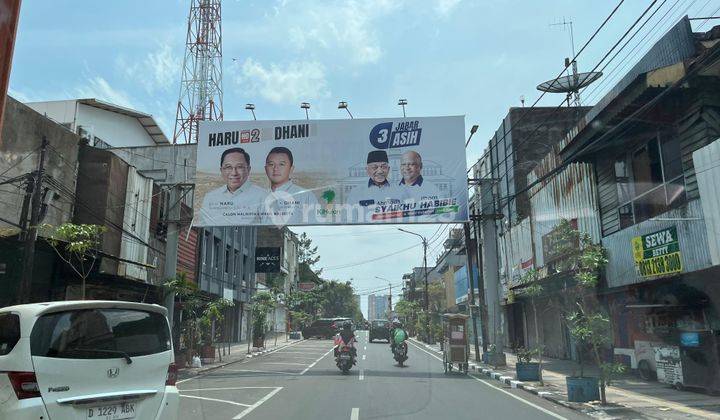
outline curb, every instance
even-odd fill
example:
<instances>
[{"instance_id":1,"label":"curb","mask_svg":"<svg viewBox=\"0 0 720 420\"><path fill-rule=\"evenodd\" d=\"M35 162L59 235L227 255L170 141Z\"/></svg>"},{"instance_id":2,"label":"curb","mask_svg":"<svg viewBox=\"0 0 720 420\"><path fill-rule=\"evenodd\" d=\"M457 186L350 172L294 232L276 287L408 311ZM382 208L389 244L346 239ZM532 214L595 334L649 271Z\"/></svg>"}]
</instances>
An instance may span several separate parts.
<instances>
[{"instance_id":1,"label":"curb","mask_svg":"<svg viewBox=\"0 0 720 420\"><path fill-rule=\"evenodd\" d=\"M216 365L202 368L196 371L187 371L188 368L178 369L178 376L187 375L180 380L183 380L204 374L223 367L236 363L241 362L249 358L258 357L284 348L306 340L303 337L302 339L286 344L278 346L270 350L265 350L254 352L247 354L242 358L235 360L226 362L222 362Z\"/></svg>"},{"instance_id":2,"label":"curb","mask_svg":"<svg viewBox=\"0 0 720 420\"><path fill-rule=\"evenodd\" d=\"M589 408L595 411L602 411L591 405L583 403L579 405L574 404L564 400L557 394L547 391L542 391L530 384L522 381L516 380L511 376L508 376L498 372L474 362L469 362L469 367L476 372L476 373L498 381L513 388L520 389L557 404L570 409L587 414L582 408ZM430 345L421 342L413 338L409 338L414 342L438 354L443 353Z\"/></svg>"}]
</instances>

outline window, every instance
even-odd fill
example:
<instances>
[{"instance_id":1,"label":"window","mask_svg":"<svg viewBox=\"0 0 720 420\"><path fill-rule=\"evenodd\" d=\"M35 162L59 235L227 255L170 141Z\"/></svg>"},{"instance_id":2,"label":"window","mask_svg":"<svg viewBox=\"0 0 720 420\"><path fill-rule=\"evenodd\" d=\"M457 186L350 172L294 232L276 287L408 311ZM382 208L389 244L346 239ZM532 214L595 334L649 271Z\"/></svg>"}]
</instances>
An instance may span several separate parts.
<instances>
[{"instance_id":1,"label":"window","mask_svg":"<svg viewBox=\"0 0 720 420\"><path fill-rule=\"evenodd\" d=\"M686 201L684 178L682 167L682 159L679 141L677 137L663 135L652 139L637 149L616 159L614 165L615 179L619 203L618 214L621 229L649 219L680 205Z\"/></svg>"},{"instance_id":2,"label":"window","mask_svg":"<svg viewBox=\"0 0 720 420\"><path fill-rule=\"evenodd\" d=\"M169 330L165 316L159 313L124 309L104 309L96 308L60 312L41 316L33 328L30 339L32 355L44 357L87 359L102 359L122 357L126 355L130 357L148 355L171 350Z\"/></svg>"},{"instance_id":3,"label":"window","mask_svg":"<svg viewBox=\"0 0 720 420\"><path fill-rule=\"evenodd\" d=\"M230 273L231 259L231 248L228 244L226 247L225 254L225 273Z\"/></svg>"},{"instance_id":4,"label":"window","mask_svg":"<svg viewBox=\"0 0 720 420\"><path fill-rule=\"evenodd\" d=\"M213 253L214 268L219 268L220 266L220 260L222 251L220 238L214 237L213 238L214 242Z\"/></svg>"},{"instance_id":5,"label":"window","mask_svg":"<svg viewBox=\"0 0 720 420\"><path fill-rule=\"evenodd\" d=\"M9 313L0 314L0 356L9 354L12 350L20 338L20 324L18 315Z\"/></svg>"}]
</instances>

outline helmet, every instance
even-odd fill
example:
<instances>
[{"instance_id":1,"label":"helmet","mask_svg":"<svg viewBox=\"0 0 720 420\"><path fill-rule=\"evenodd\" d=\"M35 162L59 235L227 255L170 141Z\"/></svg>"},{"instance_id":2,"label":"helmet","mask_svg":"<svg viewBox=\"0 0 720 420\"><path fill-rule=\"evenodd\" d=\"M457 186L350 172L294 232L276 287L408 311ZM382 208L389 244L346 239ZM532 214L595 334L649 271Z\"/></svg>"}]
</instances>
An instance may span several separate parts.
<instances>
[{"instance_id":1,"label":"helmet","mask_svg":"<svg viewBox=\"0 0 720 420\"><path fill-rule=\"evenodd\" d=\"M345 321L344 323L343 321L342 328L345 330L350 330L352 328L352 324L351 321Z\"/></svg>"}]
</instances>

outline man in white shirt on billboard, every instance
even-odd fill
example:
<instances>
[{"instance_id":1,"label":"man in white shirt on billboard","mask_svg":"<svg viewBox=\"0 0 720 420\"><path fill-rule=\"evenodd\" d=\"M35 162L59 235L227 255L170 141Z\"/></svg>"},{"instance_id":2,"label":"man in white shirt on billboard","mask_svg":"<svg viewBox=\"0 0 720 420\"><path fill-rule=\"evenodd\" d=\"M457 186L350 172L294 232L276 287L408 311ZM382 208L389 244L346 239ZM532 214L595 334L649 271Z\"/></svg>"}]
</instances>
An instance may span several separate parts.
<instances>
[{"instance_id":1,"label":"man in white shirt on billboard","mask_svg":"<svg viewBox=\"0 0 720 420\"><path fill-rule=\"evenodd\" d=\"M416 201L438 199L443 198L439 190L432 184L426 181L422 175L422 157L416 151L406 151L401 157L401 165L400 172L403 177L398 186L404 190L408 197Z\"/></svg>"},{"instance_id":2,"label":"man in white shirt on billboard","mask_svg":"<svg viewBox=\"0 0 720 420\"><path fill-rule=\"evenodd\" d=\"M200 213L203 226L216 226L246 224L252 224L258 221L263 200L267 195L267 191L248 180L251 170L249 154L241 148L229 148L222 153L220 161L220 169L222 177L226 184L205 194Z\"/></svg>"},{"instance_id":3,"label":"man in white shirt on billboard","mask_svg":"<svg viewBox=\"0 0 720 420\"><path fill-rule=\"evenodd\" d=\"M396 185L387 179L391 171L387 153L383 150L375 150L368 153L367 159L366 170L369 177L366 185L361 185L354 188L350 193L345 203L353 207L351 215L363 215L366 220L358 220L353 216L352 221L373 221L368 219L375 211L377 205L401 203L408 198L407 194Z\"/></svg>"},{"instance_id":4,"label":"man in white shirt on billboard","mask_svg":"<svg viewBox=\"0 0 720 420\"><path fill-rule=\"evenodd\" d=\"M267 154L265 165L265 171L270 183L270 192L265 199L263 205L263 223L271 223L279 225L292 224L313 224L316 220L316 213L320 206L317 199L311 190L300 187L290 179L294 171L294 159L291 151L285 147L275 147Z\"/></svg>"}]
</instances>

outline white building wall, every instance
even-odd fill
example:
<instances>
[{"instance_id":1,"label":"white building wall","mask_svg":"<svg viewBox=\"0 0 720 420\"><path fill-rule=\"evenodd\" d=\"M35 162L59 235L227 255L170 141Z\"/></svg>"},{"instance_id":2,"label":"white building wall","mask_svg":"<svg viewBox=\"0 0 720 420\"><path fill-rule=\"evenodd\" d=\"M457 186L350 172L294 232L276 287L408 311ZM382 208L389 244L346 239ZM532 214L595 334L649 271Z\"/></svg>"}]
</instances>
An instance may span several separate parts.
<instances>
[{"instance_id":1,"label":"white building wall","mask_svg":"<svg viewBox=\"0 0 720 420\"><path fill-rule=\"evenodd\" d=\"M60 101L30 102L25 104L37 112L61 124L75 123L76 104L76 100L62 100ZM75 126L71 125L69 128L75 132Z\"/></svg>"},{"instance_id":2,"label":"white building wall","mask_svg":"<svg viewBox=\"0 0 720 420\"><path fill-rule=\"evenodd\" d=\"M87 132L93 136L99 138L106 143L114 147L143 146L153 146L155 143L142 126L137 118L97 108L83 104L78 105L77 125L81 126Z\"/></svg>"}]
</instances>

